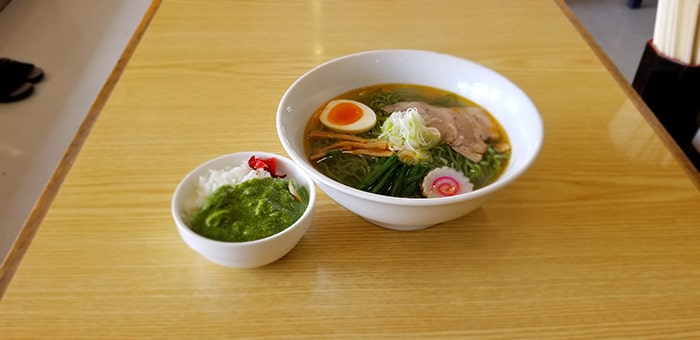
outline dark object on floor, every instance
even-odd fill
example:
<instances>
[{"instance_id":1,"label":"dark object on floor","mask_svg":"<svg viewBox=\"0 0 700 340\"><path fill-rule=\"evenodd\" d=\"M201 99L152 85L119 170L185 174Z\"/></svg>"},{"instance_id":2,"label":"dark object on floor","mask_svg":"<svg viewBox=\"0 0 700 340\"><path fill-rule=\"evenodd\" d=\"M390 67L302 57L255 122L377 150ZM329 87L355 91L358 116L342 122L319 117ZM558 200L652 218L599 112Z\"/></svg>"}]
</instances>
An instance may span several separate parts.
<instances>
[{"instance_id":1,"label":"dark object on floor","mask_svg":"<svg viewBox=\"0 0 700 340\"><path fill-rule=\"evenodd\" d=\"M33 93L34 88L34 84L40 82L44 77L44 71L40 68L30 63L23 62L7 58L0 58L0 102L4 103L17 101L26 98Z\"/></svg>"},{"instance_id":2,"label":"dark object on floor","mask_svg":"<svg viewBox=\"0 0 700 340\"><path fill-rule=\"evenodd\" d=\"M15 60L8 58L0 58L0 80L8 77L24 79L29 82L36 83L40 81L44 78L44 71L33 64Z\"/></svg>"},{"instance_id":3,"label":"dark object on floor","mask_svg":"<svg viewBox=\"0 0 700 340\"><path fill-rule=\"evenodd\" d=\"M18 86L6 92L4 86L0 86L0 103L6 103L18 101L26 98L33 93L34 87L32 83L24 82Z\"/></svg>"},{"instance_id":4,"label":"dark object on floor","mask_svg":"<svg viewBox=\"0 0 700 340\"><path fill-rule=\"evenodd\" d=\"M627 2L627 6L630 8L635 9L640 7L641 5L642 0L628 0Z\"/></svg>"},{"instance_id":5,"label":"dark object on floor","mask_svg":"<svg viewBox=\"0 0 700 340\"><path fill-rule=\"evenodd\" d=\"M1 11L8 5L11 0L0 0L0 11Z\"/></svg>"}]
</instances>

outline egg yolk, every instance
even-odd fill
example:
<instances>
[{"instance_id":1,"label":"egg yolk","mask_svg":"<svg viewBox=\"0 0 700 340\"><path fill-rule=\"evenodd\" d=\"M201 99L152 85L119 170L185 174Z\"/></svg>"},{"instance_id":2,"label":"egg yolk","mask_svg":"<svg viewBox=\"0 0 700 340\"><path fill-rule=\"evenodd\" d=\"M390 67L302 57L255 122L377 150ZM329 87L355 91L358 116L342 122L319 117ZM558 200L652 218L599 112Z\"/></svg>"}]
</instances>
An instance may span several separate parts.
<instances>
[{"instance_id":1,"label":"egg yolk","mask_svg":"<svg viewBox=\"0 0 700 340\"><path fill-rule=\"evenodd\" d=\"M334 106L328 114L327 120L333 124L342 125L346 125L351 124L361 119L363 115L363 109L354 104L347 102L342 102Z\"/></svg>"}]
</instances>

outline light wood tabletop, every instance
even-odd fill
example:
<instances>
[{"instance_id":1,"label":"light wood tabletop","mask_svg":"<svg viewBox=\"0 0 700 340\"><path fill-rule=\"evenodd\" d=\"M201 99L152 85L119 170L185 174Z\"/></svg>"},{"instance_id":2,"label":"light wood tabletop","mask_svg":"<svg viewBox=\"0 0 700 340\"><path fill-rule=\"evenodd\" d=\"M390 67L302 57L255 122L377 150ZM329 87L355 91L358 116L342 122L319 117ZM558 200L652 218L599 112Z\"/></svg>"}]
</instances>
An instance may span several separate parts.
<instances>
[{"instance_id":1,"label":"light wood tabletop","mask_svg":"<svg viewBox=\"0 0 700 340\"><path fill-rule=\"evenodd\" d=\"M0 273L0 338L139 338L150 337L231 338L428 337L483 338L700 338L700 200L696 177L650 113L561 1L541 0L473 1L204 1L168 0L148 11L155 14L140 42L136 36L124 58L134 53L101 111L98 103L67 152L66 159ZM318 64L353 52L397 48L432 50L472 60L505 75L528 94L543 115L546 142L537 161L526 174L470 215L420 231L402 232L379 228L348 212L319 191L313 226L293 251L275 263L258 269L240 270L217 266L190 250L179 237L170 213L171 194L182 177L205 160L236 151L259 150L285 154L275 130L275 112L281 96L296 78Z\"/></svg>"}]
</instances>

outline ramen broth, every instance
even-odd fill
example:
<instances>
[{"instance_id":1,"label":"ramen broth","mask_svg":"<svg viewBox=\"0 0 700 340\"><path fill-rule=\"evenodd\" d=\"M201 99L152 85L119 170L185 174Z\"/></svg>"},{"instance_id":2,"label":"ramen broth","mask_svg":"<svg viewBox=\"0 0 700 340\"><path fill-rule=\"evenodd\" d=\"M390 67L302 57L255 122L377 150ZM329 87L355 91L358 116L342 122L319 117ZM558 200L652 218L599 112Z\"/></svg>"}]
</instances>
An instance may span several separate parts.
<instances>
[{"instance_id":1,"label":"ramen broth","mask_svg":"<svg viewBox=\"0 0 700 340\"><path fill-rule=\"evenodd\" d=\"M508 138L502 126L489 112L470 100L454 93L426 86L406 84L384 84L356 89L331 98L314 112L305 129L305 151L313 166L323 174L343 184L363 190L391 196L418 198L427 196L419 183L431 170L442 167L448 167L464 174L468 179L470 188L476 190L494 182L507 166L510 155L510 146ZM429 121L421 132L429 135L403 137L410 141L414 137L420 141L435 137L437 128L430 126L437 119L463 119L459 112L474 110L480 112L476 120L487 118L491 136L483 139L483 154L477 154L458 145L463 138L449 137L457 124L444 123L443 132L436 135L440 138L424 148L419 156L402 151L397 151L395 145L387 146L387 142L392 142L387 129L398 116L392 116L393 112L385 112L385 108L396 107L408 108L399 113L412 120L406 126L413 127L423 121ZM320 118L324 109L328 112L329 103L339 99L355 101L370 107L376 116L376 124L368 131L357 133L348 133L322 122ZM416 117L416 111L421 113Z\"/></svg>"}]
</instances>

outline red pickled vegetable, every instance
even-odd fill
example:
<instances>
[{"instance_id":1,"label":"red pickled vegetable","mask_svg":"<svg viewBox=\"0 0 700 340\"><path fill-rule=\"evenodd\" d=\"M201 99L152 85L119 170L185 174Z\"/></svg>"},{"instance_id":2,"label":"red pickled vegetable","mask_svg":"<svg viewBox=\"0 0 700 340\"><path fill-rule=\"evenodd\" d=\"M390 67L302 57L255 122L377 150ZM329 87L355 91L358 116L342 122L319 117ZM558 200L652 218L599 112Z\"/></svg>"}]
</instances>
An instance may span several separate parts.
<instances>
[{"instance_id":1,"label":"red pickled vegetable","mask_svg":"<svg viewBox=\"0 0 700 340\"><path fill-rule=\"evenodd\" d=\"M285 174L278 174L276 167L276 158L259 158L254 155L248 160L248 166L253 169L257 170L262 169L270 173L271 176L275 178L282 178L286 176Z\"/></svg>"}]
</instances>

